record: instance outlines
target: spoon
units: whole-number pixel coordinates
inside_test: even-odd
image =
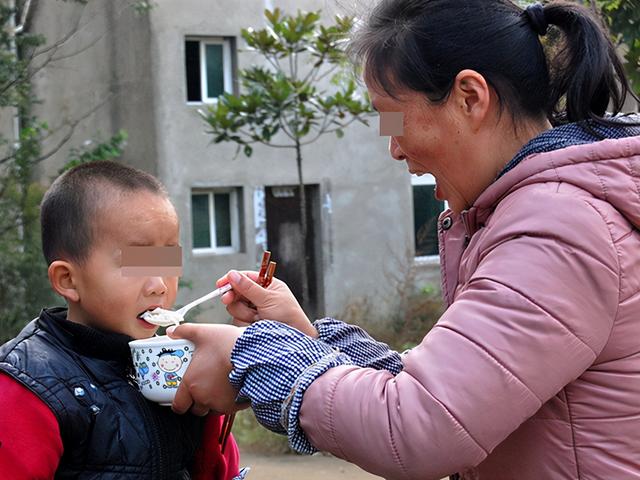
[[[163,327],[174,325],[177,325],[184,320],[184,317],[187,312],[194,307],[208,300],[222,295],[232,289],[231,284],[227,284],[219,288],[189,303],[176,311],[168,310],[159,307],[151,311],[147,311],[140,317],[149,323]]]

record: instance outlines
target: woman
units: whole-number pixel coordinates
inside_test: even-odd
[[[420,345],[401,357],[356,328],[328,318],[310,324],[281,282],[266,290],[234,271],[219,282],[230,281],[235,289],[224,300],[236,321],[251,323],[258,317],[280,321],[259,321],[240,331],[228,326],[181,326],[172,335],[190,337],[210,360],[196,362],[174,404],[176,411],[214,409],[232,411],[233,391],[223,377],[227,373],[241,400],[250,401],[258,419],[270,429],[288,434],[292,447],[305,452],[325,450],[389,479],[437,479],[446,475],[468,479],[640,479],[640,260],[640,128],[628,118],[608,116],[607,106],[619,113],[629,87],[607,33],[583,6],[557,1],[522,9],[506,0],[382,0],[351,45],[363,68],[373,106],[380,112],[402,112],[404,135],[390,138],[391,157],[406,162],[410,173],[435,175],[437,197],[450,205],[439,221],[443,292],[448,308]],[[257,306],[257,314],[241,301],[242,296]]]

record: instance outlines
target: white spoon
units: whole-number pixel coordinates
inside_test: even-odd
[[[192,308],[208,300],[222,295],[232,289],[231,285],[227,284],[193,301],[176,311],[167,310],[159,307],[151,311],[147,311],[140,317],[149,323],[160,326],[165,327],[173,325],[177,325],[184,320],[185,314]]]

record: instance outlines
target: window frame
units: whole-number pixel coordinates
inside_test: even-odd
[[[190,209],[191,207],[191,247],[193,255],[228,254],[234,254],[240,252],[240,221],[238,196],[240,195],[239,188],[235,187],[227,187],[219,188],[204,189],[200,188],[191,190]],[[193,222],[193,195],[208,195],[208,201],[209,227],[209,233],[210,247],[194,247]],[[218,247],[216,244],[215,201],[214,196],[217,194],[225,194],[229,194],[231,246],[226,246]]]
[[[229,37],[212,37],[184,36],[184,44],[188,41],[198,42],[199,47],[200,77],[200,87],[201,101],[190,101],[187,99],[187,105],[216,104],[219,97],[209,97],[206,64],[206,45],[222,45],[223,73],[223,89],[225,93],[233,93],[233,78],[232,39]],[[185,81],[187,81],[187,73],[185,64]]]
[[[436,184],[435,177],[430,174],[426,174],[419,176],[412,173],[411,177],[412,199],[413,197],[413,186],[430,186]],[[421,264],[440,264],[440,259],[439,255],[428,255],[418,256],[414,254],[414,262]],[[445,199],[444,204],[444,211],[448,210],[448,203]],[[415,207],[412,200],[412,213],[415,213]],[[413,237],[415,240],[416,233],[414,230]]]

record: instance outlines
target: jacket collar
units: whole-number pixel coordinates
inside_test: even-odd
[[[128,342],[134,339],[124,334],[103,331],[67,320],[67,309],[61,306],[42,310],[38,319],[38,325],[47,332],[51,334],[65,346],[82,355],[109,361],[114,361],[124,367],[131,363],[131,356]]]

